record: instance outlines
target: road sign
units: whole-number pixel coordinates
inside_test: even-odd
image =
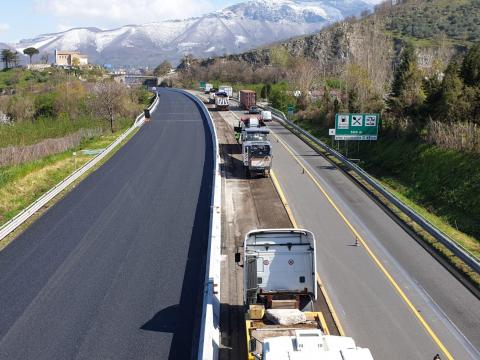
[[[287,108],[288,115],[291,116],[294,114],[294,106],[292,105],[288,105]]]
[[[336,114],[335,125],[335,140],[377,140],[378,136],[379,114]]]
[[[335,129],[329,129],[329,136],[334,136],[335,134]]]
[[[205,89],[206,87],[206,82],[204,81],[200,81],[200,86],[198,86],[202,89]]]

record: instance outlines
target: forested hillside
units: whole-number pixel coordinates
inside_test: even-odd
[[[377,143],[359,144],[357,151],[348,155],[361,159],[361,165],[395,191],[471,251],[480,255],[480,147],[480,0],[447,1],[443,0],[406,0],[394,4],[390,1],[378,5],[373,13],[339,22],[313,35],[293,39],[242,54],[201,60],[186,58],[179,70],[180,80],[184,86],[196,86],[199,80],[217,81],[256,90],[259,98],[267,99],[275,107],[285,111],[288,105],[294,105],[296,110],[293,120],[305,128],[329,142],[328,129],[333,127],[336,112],[375,112],[381,115],[380,139]],[[298,97],[292,96],[297,89],[302,94]]]
[[[410,37],[413,38],[426,40],[426,44],[435,44],[439,45],[442,41],[448,40],[453,43],[468,44],[480,40],[480,0],[464,0],[450,1],[442,0],[440,1],[430,0],[428,1],[406,1],[400,6],[391,7],[386,4],[379,6],[376,13],[382,13],[382,9],[386,18],[385,27],[394,34],[406,38]]]

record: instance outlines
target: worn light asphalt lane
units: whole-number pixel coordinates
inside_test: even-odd
[[[365,240],[368,245],[439,339],[456,360],[480,359],[480,301],[413,239],[372,200],[340,171],[283,126],[274,122],[268,124],[272,132],[271,138],[274,156],[273,168],[287,198],[288,203],[299,225],[314,232],[317,240],[317,261],[318,271],[329,294],[347,335],[353,337],[359,345],[371,349],[375,359],[409,359],[430,360],[438,353],[443,360],[447,358],[429,334],[362,246],[356,247],[353,234],[319,189],[297,161],[305,167],[325,190],[343,214]],[[238,117],[245,116],[242,111],[233,109]],[[285,147],[282,143],[286,145],[293,155]]]
[[[269,126],[273,132],[274,161],[273,166],[277,176],[284,189],[289,204],[300,225],[315,232],[317,243],[317,260],[319,272],[339,314],[347,334],[355,338],[361,346],[369,347],[376,359],[410,359],[429,360],[438,352],[442,359],[447,359],[441,350],[372,259],[362,247],[353,246],[355,242],[353,234],[308,175],[298,164],[296,159],[305,166],[329,195],[341,211],[366,241],[368,245],[428,324],[455,359],[480,359],[480,301],[415,241],[374,202],[340,171],[289,131],[280,125],[274,123]],[[295,156],[285,149],[281,142],[275,141],[275,136],[279,137]]]
[[[21,359],[189,359],[195,353],[199,315],[201,311],[202,288],[208,231],[213,167],[211,133],[195,103],[183,94],[170,90],[161,90],[159,103],[150,123],[145,124],[133,138],[99,169],[93,173],[46,213],[0,254],[0,359],[10,360]]]

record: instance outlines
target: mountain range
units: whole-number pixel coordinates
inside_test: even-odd
[[[202,58],[227,54],[239,53],[253,48],[297,36],[313,33],[334,22],[372,8],[374,0],[251,0],[227,7],[221,10],[198,17],[179,20],[167,20],[139,25],[128,25],[110,30],[103,30],[96,28],[76,28],[57,33],[44,34],[34,38],[22,40],[18,43],[9,45],[21,52],[26,48],[32,46],[44,53],[53,54],[55,49],[81,52],[89,56],[89,62],[99,64],[111,64],[115,66],[154,66],[166,59],[175,65],[186,53]]]

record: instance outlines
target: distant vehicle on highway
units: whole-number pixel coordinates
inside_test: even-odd
[[[234,128],[236,138],[242,145],[242,155],[246,178],[250,178],[252,174],[260,174],[266,177],[269,176],[272,162],[272,157],[271,144],[268,140],[269,131],[261,119],[255,117],[251,118],[243,118],[239,121],[239,125]]]
[[[220,111],[228,111],[229,109],[229,97],[227,93],[222,91],[218,91],[220,92],[215,93],[215,97],[214,100],[215,104],[215,108]]]
[[[255,106],[251,106],[248,111],[249,114],[261,114],[261,109],[259,107]]]
[[[205,94],[209,94],[211,89],[213,88],[213,85],[209,83],[206,83],[205,86]]]
[[[230,99],[233,95],[233,88],[231,86],[225,85],[221,85],[220,84],[219,91],[227,93],[228,97],[230,97]]]
[[[265,111],[261,111],[261,117],[263,121],[272,121],[272,115],[271,111],[267,111],[263,110]]]
[[[242,109],[247,110],[252,106],[256,105],[256,92],[251,90],[240,90],[240,104]]]
[[[208,103],[211,104],[215,104],[215,102],[216,92],[210,92],[209,96],[209,100]]]

